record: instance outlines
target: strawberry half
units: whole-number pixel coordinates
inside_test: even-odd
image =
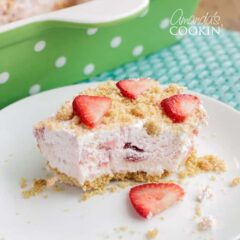
[[[174,95],[161,101],[160,105],[164,113],[175,123],[179,123],[184,122],[189,115],[197,108],[199,107],[200,101],[198,97],[188,94],[177,94],[179,95]]]
[[[116,85],[120,90],[123,96],[124,96],[130,99],[135,99],[141,94],[145,91],[152,87],[154,83],[154,81],[149,79],[138,79],[134,80],[120,80],[120,81],[116,83]]]
[[[172,183],[148,183],[150,184],[145,184],[133,187],[129,193],[130,200],[133,206],[140,216],[148,219],[157,214],[172,206],[184,196],[184,191],[182,187],[176,184]]]
[[[109,110],[110,109],[112,100],[110,98],[104,97],[95,96],[79,95],[74,99],[73,104],[72,103],[74,113],[80,118],[81,122],[85,124],[87,127],[92,128],[96,127],[96,125],[100,122],[103,117]]]

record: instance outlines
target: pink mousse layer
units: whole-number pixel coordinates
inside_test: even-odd
[[[176,172],[181,164],[187,157],[193,146],[194,135],[193,132],[197,132],[201,124],[199,122],[194,131],[190,133],[186,132],[174,132],[170,126],[163,126],[160,133],[155,136],[149,135],[143,126],[144,121],[139,121],[134,124],[126,126],[119,126],[110,130],[105,130],[101,129],[79,136],[70,128],[68,122],[62,122],[62,127],[57,129],[50,129],[43,126],[35,128],[35,134],[40,150],[50,166],[71,177],[75,178],[81,184],[88,180],[90,181],[97,177],[108,174],[144,171],[150,174],[161,174],[166,170],[172,172]]]

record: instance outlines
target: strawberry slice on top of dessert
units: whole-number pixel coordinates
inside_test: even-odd
[[[107,113],[111,106],[111,99],[106,97],[80,95],[74,99],[73,104],[72,103],[74,113],[78,116],[79,116],[81,122],[90,128],[94,128],[105,114]]]
[[[185,121],[187,117],[191,115],[192,111],[199,107],[200,103],[198,97],[188,94],[177,94],[179,95],[174,95],[161,101],[161,103],[160,104],[164,112],[172,121],[176,123],[180,123]]]
[[[77,96],[64,103],[54,116],[40,122],[34,127],[34,133],[40,150],[47,163],[47,167],[63,182],[78,186],[85,190],[101,188],[112,180],[132,179],[139,181],[159,181],[166,173],[177,172],[194,147],[194,138],[199,130],[206,122],[206,113],[200,102],[199,98],[190,94],[184,93],[184,88],[173,84],[162,88],[158,83],[150,79],[130,79],[117,82],[110,81],[100,84],[95,88],[90,88],[83,91]]]
[[[138,79],[134,81],[132,80],[120,80],[116,85],[124,96],[130,99],[135,99],[142,93],[150,88],[154,85],[154,81],[153,81],[149,79]]]

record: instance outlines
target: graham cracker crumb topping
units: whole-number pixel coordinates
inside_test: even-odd
[[[162,100],[173,95],[183,93],[184,88],[174,84],[168,86],[163,88],[160,87],[159,83],[154,82],[152,87],[147,90],[136,99],[134,100],[122,96],[114,81],[107,81],[107,82],[100,84],[95,88],[89,88],[80,93],[82,95],[111,97],[112,104],[108,113],[102,118],[102,122],[95,128],[93,130],[86,127],[80,123],[79,117],[73,114],[72,101],[65,102],[58,111],[55,116],[41,122],[37,126],[37,128],[46,127],[53,129],[63,128],[63,123],[65,121],[64,127],[67,127],[79,135],[101,128],[106,128],[110,129],[115,127],[117,125],[128,125],[143,119],[149,120],[150,122],[146,124],[146,128],[149,134],[155,135],[159,130],[159,125],[165,124],[166,125],[171,125],[175,130],[186,128],[190,131],[195,128],[197,123],[205,117],[205,112],[198,108],[184,123],[178,124],[174,124],[162,111],[159,104]]]
[[[161,127],[160,129],[160,124],[157,123],[159,122],[152,120],[147,121],[144,125],[144,129],[145,128],[147,133],[150,135],[158,135],[160,133]]]
[[[69,101],[65,102],[65,104],[63,104],[56,114],[56,119],[60,121],[66,121],[72,119],[74,115],[71,103],[72,102]]]

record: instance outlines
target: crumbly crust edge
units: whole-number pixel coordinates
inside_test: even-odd
[[[110,181],[121,181],[132,180],[138,182],[158,182],[160,181],[169,174],[166,170],[161,174],[149,174],[145,172],[136,172],[116,173],[111,175],[109,174],[103,175],[94,179],[91,181],[85,181],[84,184],[80,184],[77,179],[74,178],[66,175],[66,174],[61,172],[57,169],[50,166],[48,166],[49,170],[56,176],[57,176],[60,181],[66,184],[82,188],[83,191],[99,190],[102,189],[110,183]]]

